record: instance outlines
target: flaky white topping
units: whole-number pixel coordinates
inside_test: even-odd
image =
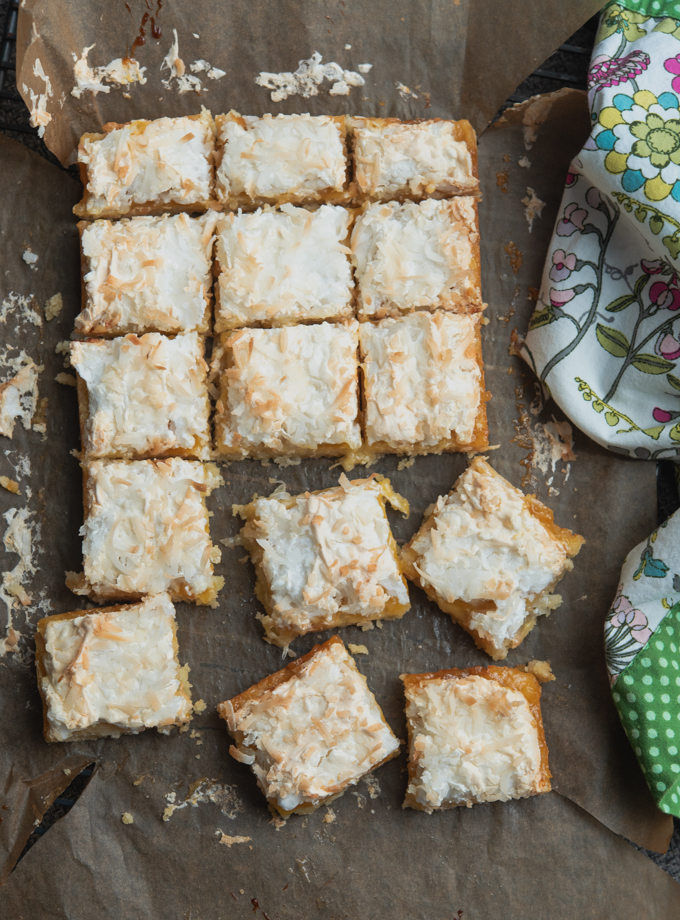
[[[541,756],[537,729],[528,702],[521,692],[504,687],[494,680],[475,675],[456,679],[436,678],[426,681],[419,687],[406,689],[407,706],[406,711],[411,737],[411,758],[417,765],[416,777],[408,786],[408,794],[427,810],[450,804],[471,804],[522,798],[539,790]]]
[[[266,796],[275,800],[281,809],[290,811],[305,803],[315,804],[353,784],[398,749],[399,743],[384,720],[374,697],[343,645],[334,643],[322,648],[306,663],[298,674],[272,690],[263,692],[235,713],[226,705],[229,730],[243,733],[243,739],[235,750],[237,759],[250,764]]]
[[[472,440],[481,400],[481,373],[476,353],[478,318],[465,315],[420,312],[395,319],[385,319],[376,324],[365,323],[360,326],[360,336],[366,407],[366,430],[369,445],[383,440],[396,449],[406,449],[413,446],[435,446],[439,441],[455,436],[462,445]]]
[[[342,486],[319,493],[296,496],[291,508],[284,499],[258,498],[255,503],[257,542],[264,552],[262,566],[271,595],[273,625],[280,631],[307,632],[312,626],[312,621],[320,619],[323,625],[315,625],[316,630],[332,625],[337,614],[371,618],[381,617],[387,603],[397,601],[400,605],[408,604],[409,596],[394,552],[390,545],[391,531],[380,497],[382,493],[379,483],[372,480],[353,485],[344,476]]]
[[[415,537],[411,548],[420,556],[415,566],[424,583],[430,584],[447,603],[460,600],[470,603],[486,601],[485,610],[473,613],[470,626],[499,649],[514,636],[527,618],[527,605],[564,573],[567,557],[566,547],[551,535],[538,518],[531,513],[522,493],[499,476],[470,467],[463,475],[450,495],[439,497],[435,506],[433,528]]]
[[[174,333],[207,330],[206,314],[212,282],[212,251],[217,215],[212,211],[195,219],[184,214],[149,217],[144,216],[118,221],[98,220],[84,227],[81,241],[85,264],[84,280],[87,296],[87,306],[76,319],[76,330],[86,334],[112,334],[153,331]]]
[[[32,420],[36,412],[38,399],[38,377],[44,368],[35,364],[31,359],[27,359],[27,363],[23,364],[16,375],[0,385],[0,434],[12,439],[16,420],[20,419],[25,429],[30,429]]]
[[[288,453],[313,449],[324,444],[360,447],[361,437],[358,422],[358,323],[351,321],[341,325],[325,323],[269,329],[239,330],[229,337],[226,344],[233,358],[232,365],[224,374],[218,412],[222,412],[225,424],[221,437],[223,447],[240,449],[245,456],[252,449],[264,448],[273,452]]]
[[[218,197],[223,201],[239,195],[252,199],[274,199],[278,196],[291,195],[300,200],[315,200],[319,192],[344,190],[346,180],[346,164],[343,137],[339,123],[328,116],[290,115],[239,116],[234,114],[218,120],[220,142],[224,147],[223,158],[217,172]]]
[[[87,465],[86,496],[89,506],[82,529],[85,580],[92,592],[107,597],[112,593],[133,596],[169,591],[176,595],[187,593],[194,598],[211,589],[213,584],[212,563],[219,560],[219,550],[212,545],[208,529],[209,520],[204,498],[222,482],[214,465],[176,458],[165,460],[127,461],[95,461]]]
[[[455,122],[432,121],[416,124],[394,123],[382,123],[378,120],[353,118],[355,177],[361,191],[376,197],[387,198],[400,191],[417,196],[475,190],[479,185],[473,174],[471,154],[465,142],[455,140]]]
[[[470,198],[457,198],[447,201],[426,200],[420,203],[377,203],[369,205],[355,223],[351,243],[360,295],[360,310],[367,315],[383,315],[387,312],[440,307],[452,309],[474,305],[477,309],[482,305],[474,257],[478,244],[474,200]]]
[[[151,727],[162,729],[187,721],[191,713],[191,703],[180,691],[179,665],[174,652],[174,608],[167,595],[162,594],[108,613],[91,612],[72,619],[52,618],[44,630],[45,652],[43,659],[46,675],[41,680],[41,688],[47,704],[47,719],[53,739],[59,741],[71,740],[72,734],[105,723],[116,729],[135,732]]]
[[[346,242],[352,217],[344,208],[324,205],[314,212],[284,204],[278,212],[268,209],[249,214],[227,214],[218,222],[217,261],[220,270],[216,330],[257,323],[270,324],[293,321],[340,319],[351,315],[352,277]]]
[[[152,121],[134,121],[113,130],[103,137],[83,136],[78,149],[78,161],[87,167],[87,215],[96,217],[104,213],[125,215],[133,205],[202,204],[210,200],[212,189],[212,160],[214,145],[211,116],[205,110],[200,118],[162,118]]]
[[[206,381],[207,366],[203,358],[204,342],[196,332],[171,338],[157,333],[149,333],[139,337],[133,334],[110,340],[71,343],[71,363],[87,386],[89,416],[85,425],[83,449],[89,457],[117,457],[160,456],[172,450],[180,449],[200,458],[207,458],[209,438],[209,404]]]

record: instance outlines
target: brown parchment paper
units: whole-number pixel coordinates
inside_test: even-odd
[[[22,644],[27,660],[0,659],[0,775],[2,782],[0,837],[5,875],[9,872],[35,822],[82,765],[95,760],[99,769],[75,808],[37,843],[0,890],[0,915],[15,918],[160,918],[268,917],[433,918],[564,917],[670,918],[680,911],[680,887],[610,830],[653,849],[666,849],[672,821],[656,810],[618,722],[606,683],[601,626],[626,552],[655,526],[655,466],[613,456],[575,432],[575,460],[544,472],[531,466],[530,486],[555,509],[557,521],[584,534],[588,542],[560,587],[565,603],[508,656],[510,665],[541,657],[551,661],[558,680],[544,686],[544,713],[556,791],[535,800],[453,810],[432,816],[400,809],[406,781],[405,753],[376,773],[378,786],[364,782],[333,804],[334,821],[326,810],[275,829],[250,771],[228,757],[229,739],[214,706],[282,665],[280,651],[262,642],[250,563],[240,564],[241,548],[225,549],[219,570],[228,582],[217,610],[178,605],[180,658],[190,664],[194,698],[208,704],[187,733],[163,737],[151,731],[135,737],[84,744],[47,745],[42,741],[40,704],[30,660],[31,641]],[[70,210],[80,191],[71,177],[10,141],[0,140],[0,230],[6,242],[0,293],[34,294],[39,305],[60,290],[65,304],[61,317],[39,327],[8,318],[5,336],[45,365],[40,393],[49,398],[47,439],[19,429],[14,442],[2,442],[1,472],[9,476],[21,455],[31,458],[31,475],[21,478],[22,497],[0,494],[0,511],[28,503],[41,527],[39,569],[27,589],[53,603],[53,613],[85,606],[63,586],[64,570],[79,568],[82,512],[78,463],[69,454],[78,440],[75,392],[52,379],[63,369],[53,347],[70,334],[79,303],[77,236]],[[481,137],[483,281],[489,324],[484,331],[491,441],[501,448],[488,454],[495,468],[519,486],[525,476],[532,443],[556,409],[539,407],[533,380],[519,360],[507,354],[513,328],[525,329],[533,308],[529,289],[537,287],[569,160],[580,147],[589,127],[583,94],[555,93],[532,150],[524,149],[525,122],[536,121],[528,105],[512,111]],[[366,644],[370,655],[356,658],[398,736],[406,738],[399,673],[489,663],[466,636],[417,589],[411,589],[413,608],[403,619],[366,633],[352,627],[341,632],[345,641]],[[283,469],[248,461],[223,467],[226,484],[209,499],[216,541],[238,532],[230,505],[270,491],[282,480],[294,492],[333,485],[339,473],[325,460]],[[464,456],[419,457],[413,466],[399,471],[394,457],[376,465],[412,503],[411,519],[391,515],[396,538],[403,543],[418,528],[424,510],[465,468]],[[162,822],[168,794],[180,805],[200,781],[213,785],[213,799],[182,808]],[[522,202],[529,187],[546,203],[530,234]],[[42,611],[15,614],[15,625],[26,634]],[[219,833],[252,838],[231,848],[219,843]],[[40,258],[32,272],[20,256],[28,245]],[[299,654],[329,634],[298,640]],[[2,568],[12,568],[17,557],[5,553]],[[122,813],[132,813],[135,824],[122,825]]]
[[[468,118],[479,132],[485,128],[505,99],[548,55],[602,6],[602,0],[578,0],[546,4],[544,0],[250,0],[246,3],[231,0],[39,0],[24,0],[19,18],[17,84],[30,109],[30,92],[45,94],[45,83],[35,72],[37,60],[51,82],[52,95],[47,101],[47,111],[54,116],[45,133],[46,144],[64,162],[70,160],[81,133],[99,130],[104,123],[148,116],[191,114],[203,104],[216,114],[234,108],[247,114],[310,112],[314,114],[351,114],[375,116]],[[275,104],[266,89],[254,85],[258,72],[295,71],[300,60],[309,58],[314,51],[352,71],[361,63],[373,64],[364,86],[352,89],[349,96],[329,96],[326,82],[318,96],[307,99],[296,96]],[[84,48],[95,45],[88,58],[92,66],[103,66],[130,53],[145,13],[146,43],[135,52],[136,59],[147,68],[145,85],[132,84],[127,100],[119,87],[94,96],[86,91],[80,100],[73,97],[73,53],[79,58]],[[173,41],[173,27],[178,31],[180,56],[187,65],[200,58],[227,72],[220,81],[204,79],[202,96],[162,87],[160,66]],[[154,41],[149,10],[163,35]],[[397,82],[409,88],[411,94],[399,94]]]

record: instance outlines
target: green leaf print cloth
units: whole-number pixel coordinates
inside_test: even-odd
[[[680,817],[680,510],[627,556],[621,575],[621,582],[605,623],[605,648],[614,701],[627,736],[633,747],[653,796],[663,811]]]
[[[577,426],[605,448],[638,459],[678,458],[680,451],[680,0],[632,0],[610,3],[603,11],[589,71],[588,94],[592,125],[590,137],[571,166],[546,263],[537,306],[522,353],[550,394]],[[628,556],[623,567],[620,585],[605,624],[606,654],[614,701],[655,800],[663,811],[680,817],[680,516],[680,511]]]

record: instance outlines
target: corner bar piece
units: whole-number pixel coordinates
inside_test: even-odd
[[[43,701],[45,739],[49,742],[88,740],[139,732],[152,726],[164,733],[191,720],[192,707],[187,678],[179,664],[174,608],[167,594],[159,594],[136,604],[67,613],[40,619],[36,636],[36,663],[39,690]]]
[[[477,646],[496,660],[505,659],[509,649],[517,647],[534,626],[538,616],[547,615],[561,603],[561,597],[551,593],[562,576],[574,567],[570,559],[578,553],[584,541],[582,537],[554,524],[553,512],[531,495],[525,495],[497,473],[481,458],[475,458],[447,496],[439,496],[432,513],[401,552],[405,574],[472,636]]]
[[[418,454],[481,450],[488,447],[486,401],[489,397],[484,388],[479,315],[471,316],[437,312],[433,314],[418,312],[394,319],[388,318],[376,323],[361,323],[360,331],[366,450],[373,454],[397,453]]]
[[[81,218],[114,218],[145,214],[174,213],[180,211],[204,211],[211,205],[213,198],[214,170],[214,123],[209,112],[203,108],[201,114],[174,118],[163,117],[153,121],[137,120],[124,124],[110,123],[103,125],[103,134],[83,134],[78,147],[78,162],[85,191],[82,201],[74,207],[74,213]]]
[[[403,204],[392,202],[367,204],[356,219],[351,239],[351,245],[358,289],[358,315],[360,319],[378,319],[418,310],[444,309],[451,312],[474,313],[483,310],[477,210],[476,200],[469,197],[460,197],[445,201],[426,200],[419,203],[407,202]]]
[[[71,342],[71,363],[76,371],[83,456],[88,459],[101,458],[138,459],[148,457],[177,456],[206,459],[210,457],[210,407],[207,385],[207,365],[204,359],[204,339],[195,332],[170,338],[154,332],[139,336],[132,334],[110,340],[94,339]]]
[[[267,614],[258,616],[264,625],[267,641],[285,648],[297,637],[310,632],[350,625],[369,623],[374,620],[401,618],[410,607],[408,592],[385,510],[386,501],[408,515],[408,502],[392,490],[389,480],[379,477],[350,481],[342,474],[339,487],[296,496],[283,493],[257,499],[238,511],[247,522],[242,531],[242,540],[256,568],[256,594]]]
[[[403,122],[395,118],[371,118],[353,117],[352,121],[354,176],[361,196],[372,200],[435,197],[478,193],[476,135],[469,122],[434,119]]]
[[[449,669],[434,673],[401,675],[405,690],[409,745],[408,786],[404,806],[432,813],[436,809],[523,798],[551,791],[550,773],[540,705],[541,689],[535,676],[520,669],[492,666],[488,668]]]
[[[217,214],[213,211],[198,217],[191,217],[185,214],[134,218],[117,221],[100,220],[92,222],[81,221],[78,226],[81,235],[82,311],[75,319],[76,332],[86,335],[120,336],[129,333],[161,332],[166,333],[209,332],[211,319],[212,253]]]
[[[219,704],[218,709],[236,743],[230,749],[231,755],[240,762],[250,766],[271,808],[283,816],[308,813],[342,795],[348,787],[356,784],[361,778],[398,754],[399,744],[361,673],[337,636],[317,646],[307,654],[232,699]]]
[[[350,210],[325,204],[313,212],[284,203],[278,211],[268,207],[249,214],[229,213],[220,218],[216,248],[218,276],[215,330],[219,332],[240,326],[267,326],[328,320],[339,321],[353,317],[353,282],[349,254],[349,230],[352,218]]]
[[[213,359],[212,373],[219,381],[219,396],[216,407],[215,428],[216,451],[223,456],[235,459],[289,456],[310,457],[321,456],[344,457],[360,449],[358,378],[358,323],[353,320],[342,324],[297,325],[275,329],[241,329],[223,336]]]
[[[217,594],[224,579],[213,575],[213,564],[220,561],[220,549],[211,543],[205,497],[223,482],[218,470],[213,464],[171,458],[166,460],[122,461],[95,461],[86,465],[84,471],[84,523],[81,533],[83,540],[84,574],[77,576],[70,574],[66,582],[74,592],[97,599],[132,599],[167,591],[173,599],[215,606]]]
[[[245,116],[233,111],[216,118],[218,141],[217,197],[228,209],[251,208],[265,204],[300,203],[341,203],[349,201],[346,117],[312,116],[308,114]]]

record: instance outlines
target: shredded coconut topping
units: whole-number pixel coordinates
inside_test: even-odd
[[[46,126],[52,121],[52,116],[47,110],[47,102],[53,96],[53,91],[50,78],[45,73],[40,59],[36,58],[33,67],[33,72],[34,76],[43,81],[45,85],[43,93],[37,93],[25,84],[23,84],[23,92],[30,96],[30,115],[29,122],[32,127],[38,127],[38,137],[44,137]]]
[[[161,118],[154,121],[138,120],[114,129],[103,135],[84,135],[78,147],[78,161],[87,167],[85,214],[90,217],[111,216],[125,216],[134,206],[151,205],[205,205],[211,197],[213,148],[212,119],[205,109],[198,117]]]
[[[474,199],[461,197],[446,201],[426,200],[420,203],[376,203],[368,205],[355,224],[351,243],[359,290],[359,309],[363,315],[371,317],[423,308],[468,311],[481,309],[481,291],[479,286],[478,235]]]
[[[121,457],[160,456],[169,452],[180,450],[191,456],[207,459],[209,454],[209,404],[206,380],[207,366],[203,358],[204,341],[197,333],[190,333],[170,338],[154,332],[139,337],[133,334],[111,340],[76,341],[71,344],[71,363],[87,388],[88,416],[83,426],[83,449],[89,457]]]
[[[20,367],[16,375],[0,385],[0,434],[12,439],[16,420],[20,419],[24,428],[29,431],[33,417],[36,413],[38,401],[38,382],[39,374],[44,370],[44,366],[38,366],[28,357],[25,363]]]
[[[336,618],[375,619],[390,615],[384,611],[388,604],[409,605],[409,596],[394,550],[389,523],[383,505],[383,489],[377,481],[366,480],[353,484],[345,479],[342,486],[314,494],[307,493],[293,498],[260,498],[254,504],[255,520],[248,528],[252,538],[263,550],[262,568],[271,597],[271,610],[265,624],[275,632],[301,635],[312,629],[323,629],[334,625]]]
[[[554,537],[531,511],[522,492],[494,473],[481,461],[475,461],[459,480],[450,495],[438,497],[434,510],[434,523],[431,529],[426,527],[412,540],[411,547],[417,556],[416,569],[424,583],[430,584],[448,604],[461,600],[475,606],[468,626],[499,650],[519,631],[529,614],[544,614],[559,601],[559,597],[544,598],[537,609],[533,601],[559,579],[569,565],[566,546]]]
[[[309,59],[299,61],[299,68],[294,72],[285,72],[277,73],[261,72],[255,79],[256,84],[272,91],[270,97],[273,102],[280,102],[294,95],[299,95],[306,99],[318,95],[321,84],[326,80],[331,83],[328,93],[332,96],[349,94],[351,87],[365,86],[365,81],[361,73],[367,73],[373,65],[359,65],[360,73],[343,69],[337,62],[322,63],[322,57],[316,50]]]
[[[478,181],[474,176],[471,155],[466,142],[456,139],[456,122],[434,120],[411,124],[385,119],[353,118],[355,177],[360,190],[374,197],[389,198],[400,192],[420,196],[437,193],[448,194],[475,191],[478,187]],[[417,97],[408,87],[396,84],[401,94]]]
[[[118,221],[101,220],[82,225],[82,249],[87,269],[83,279],[86,286],[87,307],[76,319],[76,330],[86,334],[115,334],[150,331],[171,332],[207,331],[209,298],[212,282],[211,259],[217,215],[212,211],[195,219],[184,214],[155,217],[139,217]]]
[[[83,49],[80,59],[74,52],[72,55],[74,62],[73,72],[76,83],[70,93],[76,98],[81,98],[84,92],[88,91],[95,95],[101,92],[108,94],[111,88],[110,84],[121,86],[128,86],[134,83],[146,84],[147,80],[144,76],[147,68],[141,67],[135,59],[129,58],[119,58],[112,60],[109,64],[93,68],[89,65],[88,54],[97,46],[94,44]]]
[[[217,408],[222,424],[217,433],[218,446],[243,456],[263,450],[275,454],[294,454],[303,451],[313,451],[321,445],[360,447],[361,437],[358,421],[358,323],[351,321],[341,325],[325,323],[269,329],[238,330],[226,340],[230,366],[223,375],[222,392]]]
[[[411,741],[411,760],[416,766],[416,775],[409,785],[407,794],[427,811],[446,805],[462,805],[522,798],[540,790],[541,755],[537,728],[528,703],[521,692],[505,687],[493,680],[476,675],[458,678],[431,678],[416,687],[406,686],[407,712]]]
[[[368,443],[387,442],[391,447],[401,450],[417,445],[430,447],[453,436],[463,445],[471,443],[481,401],[481,373],[477,356],[478,317],[438,313],[416,313],[396,319],[386,319],[376,324],[361,324],[360,335],[366,406],[366,430]]]
[[[181,691],[179,667],[175,654],[175,610],[167,595],[161,594],[133,605],[105,613],[92,612],[70,619],[54,617],[44,621],[45,652],[42,661],[46,674],[40,679],[41,691],[46,702],[50,741],[71,741],[75,733],[100,728],[93,735],[117,735],[122,731],[136,733],[150,726],[166,730],[191,719],[191,702]]]
[[[343,120],[326,116],[288,115],[241,116],[232,112],[217,119],[220,143],[224,146],[224,155],[217,172],[218,198],[223,201],[240,196],[252,200],[274,200],[283,195],[298,201],[318,201],[321,192],[340,192],[345,188],[347,167],[345,157]]]
[[[345,318],[351,315],[352,277],[346,242],[352,217],[345,208],[324,205],[314,212],[284,204],[279,211],[266,210],[248,214],[228,214],[221,218],[218,228],[217,261],[221,272],[219,278],[219,302],[216,321],[217,331],[242,325]]]
[[[86,518],[82,528],[84,565],[86,588],[81,592],[107,597],[116,596],[131,597],[168,591],[173,595],[195,598],[213,589],[212,563],[219,561],[220,551],[211,542],[208,527],[209,520],[204,497],[223,482],[215,466],[177,458],[167,460],[91,462],[86,468]]]
[[[221,704],[220,709],[238,743],[229,750],[237,760],[250,764],[265,795],[283,811],[289,812],[306,803],[319,804],[328,797],[340,793],[397,751],[399,743],[384,719],[372,693],[341,642],[332,640],[319,649],[297,674],[271,690],[255,693],[235,710],[230,702]]]

